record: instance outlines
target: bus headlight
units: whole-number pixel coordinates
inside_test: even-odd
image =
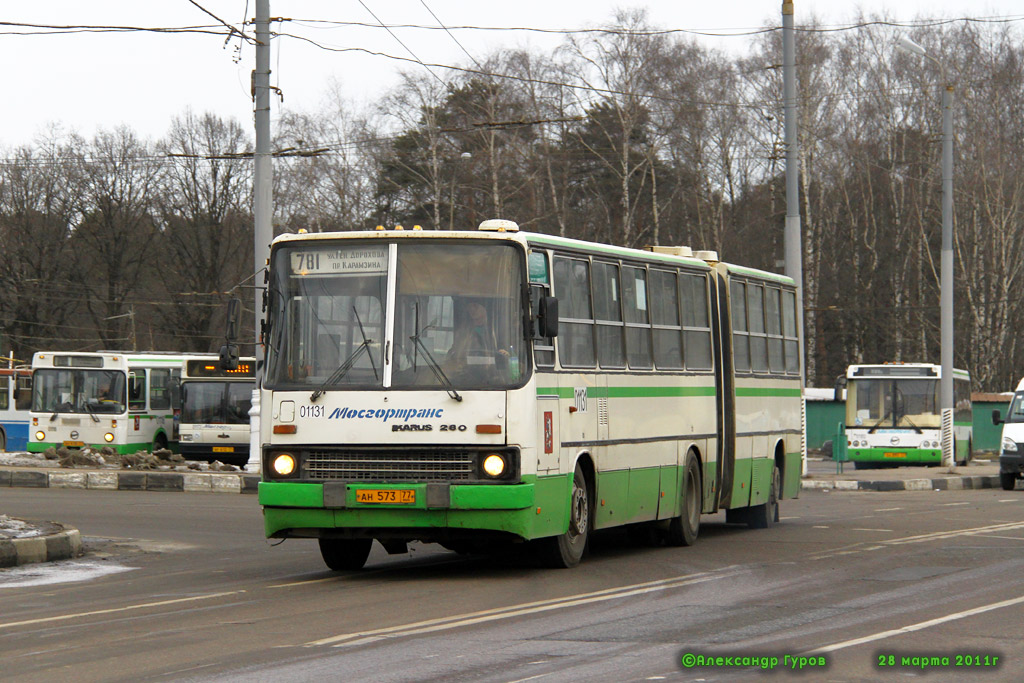
[[[179,437],[180,441],[185,442],[193,442],[193,433],[181,433]]]
[[[1016,442],[1011,439],[1005,436],[1002,440],[1002,451],[1008,453],[1016,453],[1018,449]]]
[[[495,454],[490,454],[484,457],[482,464],[482,470],[489,476],[495,478],[502,476],[505,472],[507,467],[505,459],[501,455]]]
[[[295,471],[296,465],[295,459],[292,455],[286,454],[281,454],[274,457],[272,464],[272,468],[275,474],[282,476],[289,476]]]
[[[111,443],[113,442],[115,437],[113,433],[108,432],[104,434],[104,438],[107,443]]]
[[[42,441],[44,440],[46,435],[44,431],[40,430],[35,433],[35,437],[38,441]]]

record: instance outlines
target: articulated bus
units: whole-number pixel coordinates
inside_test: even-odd
[[[104,351],[100,352],[38,352],[32,357],[33,385],[31,409],[31,437],[28,444],[29,452],[42,452],[51,447],[77,449],[110,447],[120,454],[177,447],[177,413],[179,409],[179,388],[183,355],[158,352]]]
[[[261,390],[262,480],[257,488],[268,538],[317,538],[325,564],[336,570],[362,568],[376,538],[390,554],[404,552],[410,540],[437,542],[458,552],[496,551],[514,546],[549,567],[577,565],[593,531],[625,525],[678,547],[696,542],[702,515],[725,509],[727,521],[763,528],[778,522],[778,500],[797,496],[802,467],[802,386],[794,282],[787,277],[719,262],[714,252],[657,253],[523,232],[512,221],[485,221],[477,231],[437,232],[396,230],[282,235],[273,241],[269,263],[265,374]]]
[[[31,399],[31,369],[27,367],[16,367],[12,368],[0,368],[0,451],[25,451],[28,438],[30,417],[29,410]]]
[[[941,433],[942,422],[939,394],[942,366],[922,363],[887,363],[872,365],[850,365],[846,374],[847,392],[845,425],[848,458],[859,469],[915,464],[942,464]],[[965,464],[972,458],[972,412],[969,374],[963,370],[953,369],[954,404],[953,425],[955,448],[954,460],[958,464]]]
[[[222,369],[218,355],[188,356],[183,362],[181,382],[180,453],[188,459],[214,461],[241,466],[245,465],[249,458],[250,421],[249,412],[255,387],[255,358],[243,358],[234,369]]]

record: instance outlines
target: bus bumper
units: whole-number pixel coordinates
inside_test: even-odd
[[[1014,454],[1000,453],[999,460],[999,469],[1000,473],[1011,473],[1017,476],[1024,474],[1024,455]]]
[[[266,537],[319,536],[318,530],[352,529],[369,536],[389,536],[400,530],[422,539],[443,538],[459,531],[503,532],[526,540],[563,533],[568,524],[568,503],[571,492],[571,480],[567,475],[532,479],[519,484],[501,485],[453,485],[403,484],[390,485],[327,483],[259,482],[258,498],[263,510]],[[356,490],[383,489],[414,490],[416,502],[404,505],[363,503],[356,502]]]
[[[941,449],[906,449],[892,448],[888,449],[878,448],[858,448],[848,447],[848,461],[858,462],[889,463],[896,465],[908,463],[941,463],[942,457]]]

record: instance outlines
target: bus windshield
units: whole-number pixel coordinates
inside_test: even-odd
[[[379,241],[317,242],[283,246],[274,253],[271,277],[270,338],[267,353],[267,387],[274,389],[472,389],[498,389],[522,385],[528,370],[527,342],[523,325],[523,255],[514,245],[495,241],[403,240],[397,244],[394,272],[390,272],[390,246]],[[391,365],[385,373],[385,355],[391,343]],[[389,310],[389,286],[394,293],[393,310]]]
[[[939,382],[935,379],[880,378],[851,380],[848,390],[851,394],[848,404],[848,425],[857,427],[904,428],[937,427],[940,423],[940,414],[938,408],[938,394]]]
[[[253,381],[239,382],[211,381],[189,381],[184,384],[184,398],[182,403],[181,424],[248,424],[252,390],[255,386]]]
[[[33,384],[32,411],[62,413],[112,413],[119,414],[125,412],[125,393],[126,383],[124,373],[116,370],[82,369],[37,369],[33,376]]]
[[[1017,392],[1013,398],[1006,416],[1005,422],[1010,423],[1024,423],[1024,392]]]

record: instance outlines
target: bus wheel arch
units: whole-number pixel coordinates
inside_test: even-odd
[[[779,489],[777,495],[777,500],[782,500],[785,496],[784,482],[786,481],[786,445],[784,439],[780,438],[776,443],[774,451],[774,461],[776,469],[780,479]]]
[[[569,509],[567,530],[559,535],[538,539],[533,542],[536,558],[545,566],[553,568],[570,568],[578,565],[588,546],[590,536],[594,526],[594,504],[596,493],[595,469],[589,453],[580,453],[574,464],[568,501]]]
[[[699,534],[700,524],[700,517],[703,507],[703,471],[699,455],[695,448],[691,447],[688,451],[684,460],[680,493],[680,514],[670,520],[665,539],[667,544],[671,546],[690,546],[695,544]]]
[[[162,431],[158,431],[154,436],[153,443],[153,451],[155,451],[168,448],[168,439],[166,433]]]

